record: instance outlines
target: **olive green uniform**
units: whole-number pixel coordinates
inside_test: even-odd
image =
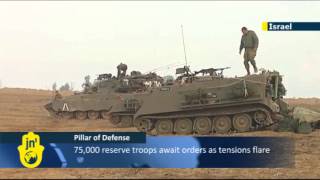
[[[256,64],[254,59],[256,55],[257,49],[259,44],[259,40],[255,32],[251,30],[249,30],[246,34],[242,35],[239,52],[241,52],[243,48],[245,49],[244,56],[244,64],[248,74],[250,74],[249,65],[248,61],[249,62],[250,60],[250,62],[254,68],[255,72],[257,72],[257,69]]]
[[[127,66],[126,64],[120,63],[117,67],[118,72],[117,73],[117,78],[122,78],[126,76]]]

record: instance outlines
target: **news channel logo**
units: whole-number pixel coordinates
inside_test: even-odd
[[[40,136],[32,132],[28,132],[28,133],[23,135],[22,138],[22,144],[18,146],[19,155],[20,157],[20,161],[23,166],[27,168],[35,168],[39,166],[41,164],[43,152],[45,148],[40,143]]]

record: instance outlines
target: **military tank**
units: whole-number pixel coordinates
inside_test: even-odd
[[[60,93],[57,91],[51,102],[45,105],[45,107],[51,116],[62,119],[77,119],[81,120],[88,119],[110,119],[109,114],[114,104],[118,102],[121,94],[139,94],[162,83],[162,78],[155,73],[142,74],[138,71],[132,71],[130,75],[126,75],[126,67],[124,72],[122,72],[118,65],[118,73],[117,77],[113,76],[109,73],[98,75],[93,84],[89,83],[88,77],[85,78],[85,82],[83,85],[83,91],[70,96],[62,97]],[[128,127],[132,126],[132,120],[124,117],[115,121],[111,119],[111,123],[118,127]]]
[[[282,76],[276,71],[269,71],[263,70],[261,73],[242,77],[223,77],[223,70],[228,68],[214,68],[204,69],[192,73],[187,66],[175,70],[179,76],[173,84],[166,85],[138,94],[122,94],[115,106],[111,109],[110,114],[114,121],[119,121],[124,118],[130,119],[138,130],[150,134],[203,134],[253,131],[271,126],[283,118],[287,105],[283,100],[286,90],[282,82]]]

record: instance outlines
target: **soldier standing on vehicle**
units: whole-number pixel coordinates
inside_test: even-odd
[[[60,94],[58,90],[56,90],[55,93],[54,99],[62,99],[62,95]]]
[[[127,66],[126,64],[120,63],[117,67],[118,72],[117,73],[117,78],[122,78],[126,76]]]
[[[254,61],[259,43],[259,40],[255,32],[251,30],[249,30],[245,27],[242,27],[241,32],[242,30],[243,35],[242,35],[240,47],[239,52],[240,55],[241,53],[243,48],[245,49],[244,56],[244,63],[247,73],[247,75],[250,75],[250,71],[249,60],[254,69],[254,72],[257,73],[258,71],[255,60]]]

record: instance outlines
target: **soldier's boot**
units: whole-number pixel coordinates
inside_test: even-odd
[[[254,68],[254,72],[257,73],[258,72],[258,68],[257,68],[255,60],[252,60],[250,61],[252,65]]]
[[[247,60],[245,60],[244,63],[245,69],[246,67],[247,75],[250,75],[250,68],[249,64]]]

